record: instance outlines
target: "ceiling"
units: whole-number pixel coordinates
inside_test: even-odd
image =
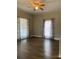
[[[43,0],[45,4],[44,10],[43,11],[39,10],[35,11],[34,10],[32,6],[29,1],[30,0],[17,0],[17,8],[18,8],[25,11],[29,13],[35,14],[36,13],[40,13],[49,12],[56,11],[61,9],[61,0]]]

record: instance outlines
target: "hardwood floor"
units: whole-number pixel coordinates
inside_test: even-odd
[[[17,47],[17,59],[59,59],[61,58],[58,58],[59,50],[59,41],[55,41],[46,39],[36,38],[30,38],[32,39],[27,39],[19,41],[18,40]]]

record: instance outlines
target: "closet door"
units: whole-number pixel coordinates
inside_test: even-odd
[[[29,34],[29,29],[28,24],[28,20],[24,18],[20,18],[20,35],[21,39],[27,38]]]

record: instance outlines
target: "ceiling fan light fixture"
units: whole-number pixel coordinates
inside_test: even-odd
[[[43,10],[44,10],[45,3],[43,2],[41,1],[43,0],[31,0],[31,3],[34,8],[34,10],[40,10],[38,9]]]
[[[36,10],[40,9],[36,6],[35,9]]]

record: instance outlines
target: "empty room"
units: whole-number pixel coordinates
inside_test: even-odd
[[[17,0],[17,59],[61,59],[61,48],[60,50],[61,46],[60,42],[61,40],[61,0]]]

